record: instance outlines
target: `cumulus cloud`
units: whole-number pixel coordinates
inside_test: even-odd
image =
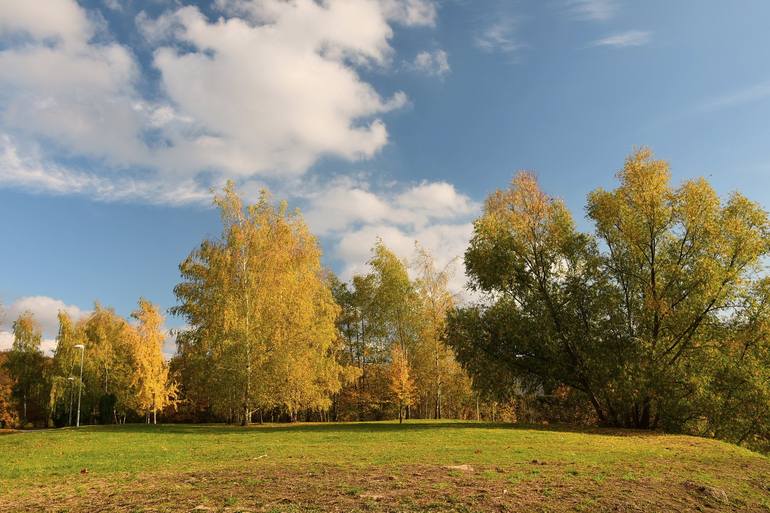
[[[647,31],[635,30],[631,30],[624,32],[610,35],[592,42],[590,46],[603,46],[619,48],[641,46],[648,44],[651,40],[651,33]]]
[[[25,312],[31,312],[40,326],[43,334],[43,340],[40,348],[47,354],[52,354],[56,346],[55,336],[58,330],[58,312],[63,311],[70,315],[75,321],[90,313],[74,305],[69,305],[60,300],[46,296],[28,296],[19,298],[4,309],[4,318],[0,326],[0,350],[7,350],[11,348],[14,339],[11,330],[13,321]]]
[[[315,233],[323,235],[346,230],[357,224],[374,224],[386,221],[392,225],[422,227],[438,220],[456,219],[469,216],[478,212],[480,206],[467,196],[457,191],[453,185],[446,182],[424,182],[396,190],[386,190],[374,193],[364,178],[340,177],[322,185],[315,184],[298,193],[297,197],[307,203],[306,218]]]
[[[392,66],[392,25],[433,26],[436,20],[436,3],[428,0],[334,0],[330,2],[266,0],[220,0],[215,4],[223,16],[213,21],[194,6],[174,7],[157,18],[141,13],[135,21],[152,53],[152,71],[143,67],[130,48],[113,41],[104,24],[73,0],[42,0],[34,3],[10,0],[0,3],[0,132],[25,146],[20,159],[39,161],[35,188],[43,190],[52,183],[54,192],[64,193],[69,185],[75,193],[114,189],[100,198],[143,198],[159,190],[157,201],[167,201],[164,189],[189,189],[193,181],[214,176],[247,180],[257,176],[279,178],[302,175],[322,157],[331,156],[354,161],[373,157],[389,140],[383,116],[408,102],[403,91],[384,97],[358,72],[363,68]],[[449,64],[436,53],[435,70],[442,74]],[[85,169],[71,169],[60,164],[65,161],[85,162]],[[19,175],[7,173],[5,184],[17,185]]]
[[[25,312],[31,312],[41,327],[44,335],[48,336],[52,336],[56,334],[58,330],[58,312],[63,311],[68,314],[75,320],[89,313],[74,305],[67,305],[61,300],[45,296],[29,296],[19,298],[5,309],[5,323],[9,326],[20,315]]]
[[[335,256],[345,262],[341,276],[348,280],[353,274],[367,272],[366,263],[371,256],[371,248],[378,238],[401,258],[410,261],[415,257],[415,241],[431,253],[438,267],[451,266],[453,271],[452,278],[448,285],[451,292],[461,297],[466,296],[466,279],[462,262],[462,258],[472,234],[473,227],[471,221],[459,223],[434,224],[420,228],[400,227],[383,223],[364,226],[344,233],[339,238]]]
[[[378,235],[402,257],[411,257],[417,239],[443,264],[462,254],[471,231],[470,220],[480,207],[448,182],[430,182],[373,188],[365,178],[353,176],[325,180],[305,173],[327,155],[351,161],[373,158],[389,141],[385,116],[408,102],[405,92],[379,93],[365,77],[364,71],[382,71],[404,62],[393,49],[394,27],[434,27],[437,22],[437,3],[432,0],[259,0],[216,0],[211,17],[195,7],[167,1],[167,10],[158,16],[139,13],[134,22],[151,60],[148,64],[111,36],[104,21],[73,0],[0,1],[0,185],[53,194],[78,194],[102,201],[136,201],[176,205],[210,202],[209,189],[232,177],[249,199],[263,183],[276,190],[276,195],[306,206],[306,218],[315,232],[332,242],[332,257],[340,261],[347,277],[368,259],[370,249]],[[477,45],[489,51],[512,52],[519,46],[514,37],[515,22],[499,19],[479,35]],[[444,76],[451,71],[445,50],[420,52],[408,66],[429,75]],[[50,300],[45,311],[46,338],[54,336],[56,310],[64,305]],[[120,3],[105,0],[106,7],[119,8]]]
[[[401,107],[407,98],[402,92],[384,100],[368,83],[360,79],[348,62],[385,64],[391,50],[387,42],[393,33],[376,5],[366,2],[334,2],[326,6],[309,1],[293,3],[276,2],[270,14],[273,23],[266,25],[251,25],[242,19],[234,18],[211,23],[194,7],[185,7],[172,14],[181,30],[174,31],[173,40],[194,46],[195,52],[181,52],[174,46],[165,46],[155,50],[154,65],[160,71],[162,86],[179,110],[200,127],[191,134],[177,133],[172,136],[173,145],[163,151],[170,164],[226,170],[235,175],[302,173],[322,155],[335,155],[352,160],[372,157],[387,141],[387,131],[383,122],[374,116]]]
[[[379,238],[399,256],[408,260],[414,256],[416,240],[431,252],[439,265],[444,266],[462,257],[472,232],[471,219],[479,213],[480,205],[456,190],[453,185],[445,182],[424,182],[396,190],[372,191],[365,179],[353,179],[345,176],[319,188],[311,187],[311,192],[301,193],[307,205],[306,218],[312,230],[326,240],[332,248],[331,257],[341,262],[342,276],[346,280],[356,273],[363,272],[372,247]],[[465,279],[462,266],[458,266],[451,287],[454,292],[461,293],[464,289]]]
[[[75,2],[65,0],[36,2],[10,1],[0,3],[0,42],[5,42],[0,53],[0,83],[3,99],[0,109],[0,122],[4,131],[12,131],[26,138],[50,141],[55,149],[66,155],[89,155],[113,163],[137,163],[136,156],[144,153],[140,138],[142,127],[142,115],[134,110],[136,95],[133,85],[139,74],[132,53],[123,46],[110,43],[91,43],[99,28]]]
[[[437,50],[432,52],[428,51],[423,51],[417,54],[413,62],[409,64],[409,68],[418,72],[431,76],[443,77],[449,73],[451,69],[448,60],[448,56],[445,50]]]

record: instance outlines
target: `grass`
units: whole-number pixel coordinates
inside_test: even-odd
[[[225,511],[230,512],[397,511],[475,512],[480,511],[745,511],[770,512],[770,459],[726,443],[698,438],[628,431],[548,429],[470,422],[410,422],[406,424],[384,423],[269,425],[246,428],[202,425],[110,426],[31,432],[0,436],[0,511],[73,513],[78,511],[135,512]]]

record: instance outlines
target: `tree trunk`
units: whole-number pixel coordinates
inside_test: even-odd
[[[153,424],[156,425],[157,423],[157,410],[155,409],[153,409]]]

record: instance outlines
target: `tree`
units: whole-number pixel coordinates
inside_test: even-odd
[[[39,348],[42,340],[42,332],[32,313],[27,311],[22,313],[13,323],[12,328],[14,339],[6,364],[10,374],[15,383],[14,390],[22,405],[22,423],[26,424],[29,420],[28,411],[29,402],[39,397],[36,393],[44,383],[43,374],[43,355]]]
[[[373,304],[377,306],[374,315],[382,325],[381,340],[378,349],[385,355],[389,354],[391,344],[397,344],[406,349],[414,346],[419,336],[421,318],[419,306],[419,298],[413,282],[409,278],[406,262],[400,259],[389,249],[385,246],[382,240],[378,240],[372,250],[373,255],[369,262],[374,290]]]
[[[369,270],[365,275],[354,275],[349,286],[337,283],[333,288],[336,299],[343,312],[338,319],[338,329],[342,335],[345,352],[360,369],[360,378],[342,393],[343,413],[358,420],[384,418],[392,402],[388,388],[391,350],[394,345],[399,345],[412,356],[420,354],[418,349],[421,326],[423,321],[420,300],[413,282],[409,277],[406,262],[398,257],[378,239],[372,249],[372,256],[368,262]],[[355,410],[355,414],[350,416],[351,410]]]
[[[136,395],[139,408],[147,413],[148,424],[151,412],[153,425],[157,423],[157,412],[175,401],[176,385],[169,380],[169,369],[164,359],[162,350],[165,337],[162,329],[164,320],[157,307],[144,298],[140,298],[137,310],[133,312],[132,316],[138,323],[133,357],[135,369],[132,376],[132,384]]]
[[[404,409],[413,403],[414,384],[409,371],[409,365],[405,350],[399,345],[393,345],[391,350],[390,377],[389,387],[398,407],[398,413],[399,423],[403,423]]]
[[[118,422],[132,412],[139,410],[138,400],[133,382],[136,369],[134,358],[138,336],[135,328],[110,308],[106,308],[97,303],[89,316],[78,323],[77,328],[81,343],[85,345],[82,391],[83,414],[86,422],[90,418],[98,418],[101,423]]]
[[[221,239],[204,241],[180,266],[183,281],[174,290],[181,304],[171,311],[185,317],[190,327],[178,337],[180,356],[188,362],[180,366],[186,369],[184,388],[187,393],[204,393],[213,408],[232,419],[239,418],[243,424],[249,423],[255,410],[280,408],[293,419],[300,409],[325,410],[331,405],[330,396],[339,390],[344,370],[335,360],[338,339],[335,325],[338,309],[323,276],[318,243],[310,233],[299,212],[289,212],[285,203],[275,208],[265,190],[258,202],[245,208],[230,182],[221,195],[214,197],[224,223]]]
[[[76,366],[79,362],[79,351],[74,347],[82,338],[77,327],[67,312],[62,310],[58,314],[59,327],[56,339],[57,343],[53,358],[51,395],[50,399],[52,414],[56,415],[60,412],[65,412],[67,425],[71,425],[72,421],[74,394],[77,388],[79,379],[75,373]],[[65,423],[61,419],[59,423]]]
[[[460,409],[460,404],[470,399],[471,394],[470,385],[467,375],[457,362],[451,349],[446,344],[443,338],[447,313],[454,307],[455,299],[448,287],[452,274],[453,261],[442,269],[438,269],[431,254],[422,246],[415,244],[417,254],[412,266],[416,273],[415,288],[419,297],[421,318],[418,342],[412,357],[416,386],[426,407],[425,415],[429,417],[428,406],[432,402],[432,412],[435,419],[442,419],[444,403],[454,402],[456,414]]]
[[[596,236],[577,232],[565,204],[541,192],[532,174],[517,174],[510,189],[494,193],[487,199],[483,216],[475,222],[473,238],[466,254],[466,266],[475,289],[488,295],[488,304],[455,310],[450,314],[446,337],[474,377],[483,382],[485,373],[505,376],[501,382],[546,393],[564,384],[589,401],[602,424],[648,428],[662,426],[674,430],[693,430],[717,420],[707,412],[725,395],[717,389],[733,370],[740,375],[755,372],[766,377],[765,342],[744,343],[750,320],[764,318],[767,307],[758,276],[761,260],[767,253],[768,217],[760,207],[736,192],[723,203],[705,180],[691,180],[672,187],[667,163],[653,159],[650,150],[640,150],[629,156],[618,175],[619,185],[614,191],[595,190],[588,197],[588,216],[596,225]],[[763,394],[736,394],[729,396],[749,401]],[[750,387],[733,376],[732,383],[745,392]],[[740,357],[744,347],[751,357]]]
[[[19,422],[17,410],[13,398],[13,381],[8,373],[5,365],[8,357],[8,352],[0,352],[0,428],[14,428]]]

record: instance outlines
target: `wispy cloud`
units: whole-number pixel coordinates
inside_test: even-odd
[[[138,178],[119,173],[111,176],[103,176],[76,169],[70,168],[42,158],[34,152],[23,153],[7,134],[0,133],[0,187],[13,187],[34,192],[41,192],[56,195],[83,195],[95,200],[110,202],[116,201],[174,205],[201,204],[209,204],[211,199],[210,192],[193,179],[185,178],[174,180],[160,180],[156,177],[148,179]]]
[[[444,78],[451,70],[448,60],[448,55],[446,51],[442,50],[437,50],[432,52],[428,51],[423,51],[417,54],[413,62],[407,64],[406,68],[431,76]]]
[[[770,98],[770,81],[765,81],[754,85],[715,97],[708,101],[702,104],[698,110],[703,112],[719,110],[725,108],[733,107],[759,101]]]
[[[567,11],[573,18],[581,20],[602,21],[606,21],[612,18],[617,11],[617,6],[615,0],[567,0],[566,5]]]
[[[512,53],[524,46],[516,39],[516,29],[518,25],[516,18],[503,18],[488,25],[476,35],[474,42],[477,47],[486,52],[493,52]]]
[[[592,42],[589,46],[606,46],[619,48],[641,46],[648,44],[651,40],[652,32],[637,30],[630,30],[623,32],[610,35]]]

